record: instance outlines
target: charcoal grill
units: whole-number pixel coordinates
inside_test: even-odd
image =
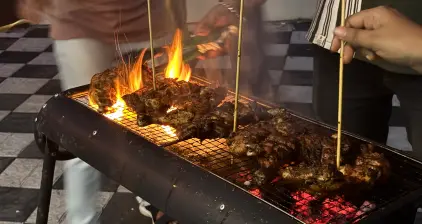
[[[43,106],[35,121],[35,134],[38,146],[45,152],[42,181],[41,186],[42,190],[36,224],[46,223],[53,179],[54,166],[56,159],[68,159],[75,155],[134,193],[140,196],[172,217],[184,224],[217,223],[243,224],[248,223],[305,223],[311,220],[296,207],[307,198],[298,199],[293,191],[275,182],[259,188],[249,188],[244,183],[250,178],[251,170],[256,166],[253,160],[246,158],[237,158],[229,153],[224,139],[206,140],[202,143],[195,139],[180,141],[169,133],[171,128],[154,125],[142,128],[136,125],[136,115],[125,108],[123,120],[111,120],[98,113],[89,105],[87,94],[88,86],[82,86],[56,95]],[[414,204],[422,193],[422,164],[408,156],[402,154],[391,148],[373,143],[383,152],[392,165],[392,174],[388,185],[379,187],[361,196],[377,207],[358,213],[360,205],[364,200],[355,203],[351,200],[346,203],[356,206],[355,215],[344,218],[344,211],[338,211],[338,223],[373,223],[381,220],[401,208]],[[317,125],[327,129],[332,128],[321,123],[292,114],[300,119],[304,119],[310,125]],[[337,198],[331,198],[330,202],[320,201],[321,206],[327,207]],[[364,142],[368,141],[352,134],[345,134]],[[317,214],[313,212],[311,217],[331,215],[326,213]],[[67,152],[59,151],[59,146],[65,148]],[[341,198],[347,201],[347,195]]]

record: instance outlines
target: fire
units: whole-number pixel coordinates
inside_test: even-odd
[[[121,74],[115,84],[116,94],[116,103],[110,108],[110,112],[104,114],[108,119],[121,121],[124,115],[124,110],[126,105],[124,101],[121,97],[126,94],[129,94],[143,87],[142,76],[142,68],[143,58],[147,49],[144,49],[141,53],[137,61],[129,73],[127,69],[125,74]],[[167,48],[169,60],[168,66],[165,71],[165,77],[176,79],[179,81],[190,81],[191,69],[189,65],[184,63],[183,58],[183,46],[182,42],[183,38],[182,31],[177,28],[171,46]],[[170,136],[175,137],[176,135],[172,128],[168,126],[162,126],[163,130]],[[89,105],[95,109],[98,109],[98,105],[89,98]],[[166,112],[168,113],[178,108],[172,107]],[[126,63],[124,67],[126,68]]]
[[[168,135],[172,137],[177,137],[177,136],[173,128],[169,126],[163,125],[161,127],[166,133]],[[172,111],[177,110],[177,108],[173,106],[171,106],[167,111],[166,113],[170,113]]]
[[[183,38],[182,31],[179,29],[177,29],[174,36],[173,41],[167,52],[169,57],[168,61],[169,61],[168,65],[165,71],[165,77],[168,78],[176,79],[179,81],[189,81],[190,79],[191,73],[191,69],[189,65],[184,63],[183,58],[183,46],[182,42]]]

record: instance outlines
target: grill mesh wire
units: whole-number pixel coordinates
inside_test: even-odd
[[[353,203],[353,198],[349,199],[346,196],[346,201],[351,200],[353,204],[344,201],[342,196],[340,200],[336,197],[330,197],[330,201],[325,200],[313,200],[312,204],[307,211],[303,211],[304,206],[308,206],[308,202],[312,200],[310,195],[306,195],[302,194],[302,198],[293,197],[294,191],[283,186],[279,183],[275,182],[259,188],[251,188],[245,185],[245,181],[251,180],[253,171],[258,167],[255,160],[250,158],[241,158],[235,157],[227,151],[226,139],[205,140],[201,142],[197,139],[191,139],[184,141],[177,141],[177,137],[171,135],[160,125],[152,125],[145,127],[138,127],[136,120],[136,114],[125,108],[123,119],[114,121],[151,142],[159,146],[163,146],[168,150],[196,165],[201,167],[219,176],[248,191],[253,195],[262,199],[287,213],[291,214],[303,222],[314,223],[326,223],[322,220],[330,220],[330,223],[347,223],[354,222],[370,214],[374,209],[370,209],[374,204],[379,209],[399,198],[404,194],[422,187],[422,175],[419,169],[411,164],[396,156],[386,153],[392,167],[392,172],[388,185],[376,187],[368,193],[363,195]],[[72,99],[94,110],[89,104],[87,92],[81,92],[71,96]],[[372,204],[361,206],[365,200],[370,201]],[[174,128],[169,128],[174,134]],[[234,98],[229,95],[228,100]]]

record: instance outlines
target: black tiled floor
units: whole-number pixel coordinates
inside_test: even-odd
[[[36,94],[45,95],[53,95],[61,92],[60,81],[58,80],[49,80],[46,84],[37,91]]]
[[[313,72],[311,71],[284,71],[281,78],[281,84],[284,85],[304,86],[312,86],[313,84]]]
[[[0,38],[0,50],[5,50],[11,46],[12,44],[18,40],[18,38]]]
[[[35,118],[38,115],[35,113],[10,113],[10,114],[6,116],[3,120],[0,121],[0,132],[25,133],[33,133],[34,122]]]
[[[291,44],[289,45],[288,54],[286,55],[292,56],[309,57],[313,57],[315,54],[314,49],[316,48],[312,45],[308,44],[309,45],[301,44]]]
[[[274,38],[274,41],[270,41],[273,42],[275,44],[286,44],[290,43],[291,35],[291,33],[289,32],[279,32],[275,34],[273,34],[275,35],[270,38]]]
[[[48,27],[38,27],[38,28],[30,30],[24,37],[39,38],[47,38],[49,35],[49,31]]]
[[[36,144],[34,140],[32,143],[27,146],[24,150],[22,150],[18,156],[18,158],[22,158],[39,159],[43,159],[44,156],[43,155]]]
[[[265,59],[265,63],[267,64],[267,68],[270,70],[282,70],[284,67],[285,61],[285,57],[281,56],[266,56]]]
[[[51,45],[44,51],[47,52],[53,52],[53,45]]]
[[[50,79],[54,77],[58,73],[57,66],[53,65],[26,65],[20,69],[15,73],[14,72],[13,77],[36,78],[45,78]]]
[[[294,23],[294,27],[295,31],[308,31],[311,24],[311,21],[304,21],[302,22]]]
[[[0,63],[28,63],[40,54],[40,52],[19,52],[9,51],[5,51],[0,54]]]
[[[30,97],[30,94],[0,94],[0,110],[6,110],[11,111],[15,109],[27,99]]]
[[[100,222],[103,224],[125,224],[130,223],[149,224],[151,223],[151,219],[145,217],[140,214],[138,207],[139,206],[136,200],[134,195],[130,193],[117,193],[112,196],[106,208],[104,209],[100,218]]]
[[[10,157],[0,157],[0,173],[6,169],[8,165],[10,165],[13,161],[16,158]]]
[[[12,188],[0,187],[0,220],[5,221],[24,222],[31,214],[37,206],[37,201],[39,189]]]

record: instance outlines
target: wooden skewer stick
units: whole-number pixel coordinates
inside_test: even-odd
[[[341,152],[341,146],[342,126],[342,111],[343,105],[342,107],[343,101],[343,80],[344,64],[343,59],[344,61],[344,45],[345,45],[344,41],[341,41],[340,55],[339,74],[339,80],[338,101],[338,118],[337,137],[337,141],[336,160],[336,164],[338,169],[340,168]],[[346,5],[345,0],[341,0],[341,26],[345,26],[345,11]]]
[[[237,57],[236,74],[236,80],[235,95],[234,114],[234,119],[233,132],[236,132],[237,128],[238,109],[239,93],[239,84],[240,72],[241,58],[242,38],[243,18],[244,0],[240,0],[240,5],[239,24],[238,43]]]
[[[154,50],[153,38],[152,29],[152,25],[151,8],[151,0],[147,0],[148,10],[148,17],[149,29],[150,47],[150,51],[152,62],[151,60],[152,66],[153,86],[153,89],[156,90],[156,84],[155,77],[156,79],[155,71],[155,67]]]

